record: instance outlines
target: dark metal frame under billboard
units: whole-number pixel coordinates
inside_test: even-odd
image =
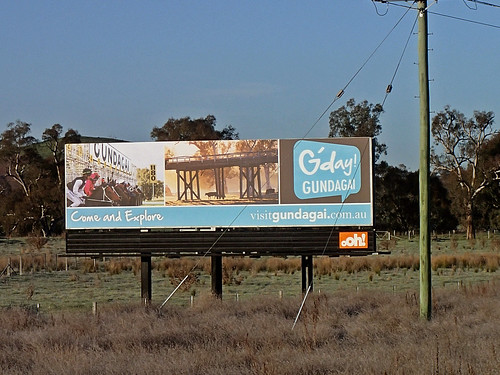
[[[302,291],[313,285],[313,256],[364,256],[376,253],[376,236],[373,228],[361,227],[356,228],[314,227],[296,227],[292,228],[241,228],[202,230],[77,230],[67,230],[66,235],[66,256],[75,257],[89,257],[93,258],[135,256],[141,258],[141,299],[150,302],[152,295],[151,257],[156,256],[176,257],[189,256],[211,256],[212,293],[218,297],[222,298],[222,257],[227,256],[248,256],[252,257],[271,256],[301,256],[302,264]],[[340,232],[367,232],[367,248],[340,248],[339,237]]]

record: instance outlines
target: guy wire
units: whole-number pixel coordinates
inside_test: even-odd
[[[304,305],[308,296],[309,292],[312,287],[312,280],[310,280],[308,287],[301,304],[292,327],[292,331],[293,330],[299,318]],[[332,237],[336,222],[335,223],[334,225],[333,225],[328,238],[323,249],[321,256],[324,256],[325,253],[331,238]],[[361,155],[361,159],[358,165],[354,174],[356,174],[358,171],[361,165],[361,160],[363,160],[366,150],[366,146]],[[342,201],[340,211],[341,213],[344,206],[344,202],[343,203]],[[337,219],[338,221],[338,216]]]
[[[339,92],[327,108],[323,112],[308,130],[301,139],[305,139],[308,135],[315,127],[326,113],[343,94],[347,88],[381,46],[387,39],[407,14],[411,8],[409,8],[400,18],[374,50],[347,83]],[[167,302],[186,280],[189,275],[199,264],[213,248],[236,220],[249,205],[245,205],[237,215],[210,247],[196,263],[173,291],[159,307],[159,312]],[[325,252],[332,234],[333,234],[333,227],[323,251],[323,255]]]

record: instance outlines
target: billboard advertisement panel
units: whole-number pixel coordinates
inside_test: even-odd
[[[373,192],[372,139],[363,138],[349,138],[164,142],[68,144],[65,150],[66,184],[66,229],[125,229],[233,227],[367,226],[373,226]]]

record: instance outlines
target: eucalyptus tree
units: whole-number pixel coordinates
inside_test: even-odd
[[[63,127],[59,124],[54,124],[52,127],[45,129],[42,135],[42,139],[44,142],[44,146],[50,151],[52,162],[57,174],[57,179],[60,186],[62,186],[64,182],[64,145],[67,143],[80,143],[81,137],[79,133],[74,129],[70,129],[63,135]]]
[[[495,181],[500,181],[500,166],[496,163],[488,163],[484,151],[487,141],[498,133],[493,129],[494,117],[493,112],[481,111],[474,111],[473,118],[468,118],[462,113],[445,105],[445,109],[434,116],[431,129],[434,140],[434,145],[431,152],[431,162],[436,172],[449,181],[448,188],[454,191],[453,198],[460,214],[464,227],[465,225],[468,240],[475,237],[474,217],[475,213],[475,204],[479,195]]]
[[[40,166],[41,158],[36,149],[37,139],[30,135],[31,131],[31,124],[18,120],[15,122],[9,123],[6,130],[0,134],[0,160],[2,163],[2,168],[1,175],[14,182],[17,186],[21,188],[25,196],[29,196],[32,190],[40,176]]]
[[[64,215],[64,195],[62,182],[64,173],[63,158],[64,143],[79,141],[78,132],[69,129],[62,138],[62,125],[56,124],[44,131],[42,137],[44,142],[39,142],[35,137],[31,136],[31,124],[19,120],[7,125],[7,129],[0,134],[0,224],[5,234],[12,234],[25,235],[29,233],[46,236],[61,231]]]
[[[356,104],[355,100],[352,98],[347,101],[346,105],[330,113],[329,122],[330,130],[329,137],[372,137],[374,141],[374,145],[375,163],[379,160],[381,156],[387,154],[387,146],[379,142],[377,137],[382,133],[382,126],[380,123],[380,116],[384,111],[381,104],[370,104],[365,100],[360,103]]]
[[[227,126],[221,130],[216,130],[216,119],[213,115],[209,115],[205,118],[191,119],[190,117],[186,117],[178,119],[170,118],[162,127],[154,127],[150,134],[151,138],[156,141],[186,141],[209,140],[225,140],[238,139],[238,134],[232,125]]]

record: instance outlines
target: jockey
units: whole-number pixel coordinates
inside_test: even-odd
[[[95,189],[96,185],[97,187],[96,183],[100,177],[98,173],[92,173],[88,179],[86,181],[84,187],[84,192],[86,196],[90,196]]]
[[[70,207],[77,207],[82,205],[85,203],[84,199],[86,195],[84,191],[85,184],[91,174],[91,170],[89,168],[85,168],[82,172],[82,176],[75,178],[72,182],[68,183],[65,189],[67,198],[71,202]]]

